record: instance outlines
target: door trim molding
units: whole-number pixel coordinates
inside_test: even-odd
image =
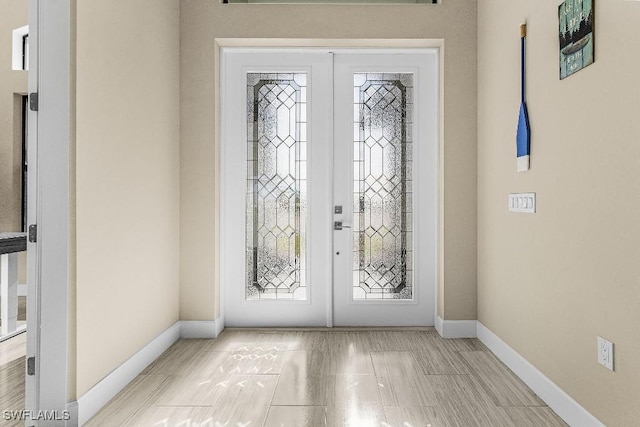
[[[70,0],[50,1],[29,0],[30,51],[28,83],[29,93],[40,93],[38,112],[28,110],[28,156],[30,168],[28,188],[28,224],[38,224],[37,243],[28,243],[28,310],[27,357],[35,357],[35,375],[26,377],[25,409],[35,413],[41,410],[63,412],[67,406],[67,398],[76,391],[70,389],[69,370],[74,370],[75,366],[69,366],[69,354],[75,343],[69,338],[69,289],[73,272],[72,252],[70,190],[72,183],[71,155],[73,135],[71,129],[73,101],[72,86],[72,61],[74,60],[71,43],[73,25]]]
[[[272,47],[273,48],[285,48],[289,47],[296,48],[322,48],[335,49],[340,48],[373,49],[379,49],[390,48],[394,49],[429,48],[440,48],[444,46],[444,39],[333,39],[311,39],[289,38],[215,38],[216,48],[225,47],[258,48]]]

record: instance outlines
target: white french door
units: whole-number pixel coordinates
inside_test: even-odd
[[[368,52],[313,50],[224,49],[223,54],[222,96],[221,275],[226,326],[384,326],[433,325],[435,293],[437,104],[438,96],[437,54],[436,50]]]
[[[332,59],[329,53],[282,52],[274,53],[247,52],[241,49],[223,52],[224,71],[221,83],[222,95],[222,133],[221,258],[225,324],[229,326],[326,326],[331,278],[331,161],[332,123],[331,90]]]
[[[419,54],[355,54],[335,56],[334,69],[334,198],[336,206],[342,206],[342,213],[334,215],[336,221],[342,222],[343,229],[334,231],[333,321],[337,325],[392,326],[433,325],[435,269],[435,213],[437,81],[435,55]]]

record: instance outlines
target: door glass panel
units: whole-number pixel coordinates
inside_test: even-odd
[[[247,73],[247,114],[248,141],[246,233],[247,256],[246,300],[307,300],[305,248],[307,205],[306,170],[306,87],[307,78],[306,73]]]
[[[412,254],[412,147],[413,73],[355,73],[354,78],[354,237],[353,300],[413,299]]]

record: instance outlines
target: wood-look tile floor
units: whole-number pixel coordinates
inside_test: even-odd
[[[24,426],[24,421],[6,421],[2,415],[2,411],[7,410],[20,410],[24,409],[25,395],[25,366],[26,344],[26,333],[22,333],[4,341],[0,342],[0,425],[5,426]]]
[[[433,329],[419,330],[273,330],[225,330],[216,340],[179,340],[89,421],[88,426],[274,427],[333,426],[383,427],[498,426],[534,427],[566,425],[551,409],[476,339],[442,339]]]

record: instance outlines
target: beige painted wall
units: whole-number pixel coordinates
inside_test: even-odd
[[[640,67],[640,3],[607,0],[596,2],[596,63],[561,82],[558,77],[557,1],[513,0],[480,0],[479,5],[478,49],[478,319],[609,427],[637,425],[640,418],[640,289],[639,255],[640,225],[637,212],[640,207],[640,144],[640,85],[637,78]],[[515,173],[515,133],[519,102],[519,25],[525,18],[528,23],[528,105],[532,128],[532,155],[530,172]],[[538,212],[534,215],[507,213],[507,192],[536,191]],[[596,337],[600,335],[614,342],[616,372],[611,372],[596,364]]]
[[[0,8],[1,12],[0,17],[0,52],[0,232],[21,231],[21,207],[22,177],[21,172],[22,150],[22,112],[21,95],[27,94],[27,71],[12,71],[12,30],[28,24],[27,0],[3,0]],[[26,283],[26,253],[19,255],[19,283]]]
[[[159,334],[178,320],[179,308],[179,103],[179,19],[178,0],[85,0],[77,2],[76,115],[76,246],[77,347],[76,352],[77,396],[82,396],[85,392]]]
[[[443,268],[438,312],[446,319],[476,319],[476,0],[448,0],[440,5],[351,6],[339,5],[222,5],[219,1],[203,0],[184,0],[180,2],[181,100],[181,212],[180,314],[182,319],[214,320],[219,314],[219,300],[216,288],[216,269],[214,263],[216,256],[216,149],[214,142],[216,131],[216,85],[217,65],[214,44],[215,38],[356,39],[444,39],[445,48],[444,65],[444,163],[440,169],[444,173],[443,238],[440,253]]]
[[[20,95],[27,94],[27,71],[12,71],[12,30],[28,24],[27,0],[3,0],[1,7],[0,20],[0,78],[0,232],[20,231],[21,225],[21,201],[22,181],[21,172],[22,150],[21,128],[22,124]]]

